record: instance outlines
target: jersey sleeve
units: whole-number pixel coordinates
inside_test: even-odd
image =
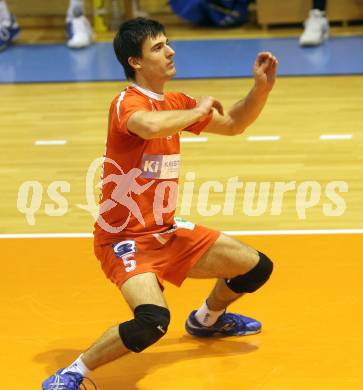
[[[211,120],[213,116],[213,115],[212,111],[205,119],[196,122],[184,129],[183,131],[186,131],[191,132],[197,135],[199,135],[204,128],[208,125]],[[197,104],[196,99],[192,97],[182,93],[181,92],[180,97],[185,105],[185,109],[191,109],[195,108]]]
[[[152,111],[152,108],[148,100],[140,96],[127,96],[122,98],[122,94],[114,101],[113,108],[113,117],[115,125],[114,127],[118,132],[130,135],[135,135],[131,132],[130,132],[127,126],[128,120],[132,114],[138,111]]]

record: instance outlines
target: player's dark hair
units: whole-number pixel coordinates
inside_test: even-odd
[[[113,41],[113,45],[116,56],[121,65],[123,66],[126,78],[130,80],[135,80],[135,71],[128,62],[128,58],[131,57],[142,58],[142,45],[147,38],[155,38],[162,34],[166,35],[164,26],[157,21],[143,18],[135,18],[122,23]]]

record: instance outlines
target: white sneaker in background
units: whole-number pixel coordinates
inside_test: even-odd
[[[70,48],[83,48],[89,46],[93,43],[94,38],[94,34],[91,26],[87,18],[83,15],[78,15],[80,16],[75,16],[67,22],[66,26],[67,36],[67,46]]]
[[[304,31],[300,38],[299,42],[301,46],[315,46],[319,45],[325,41],[329,36],[329,23],[325,15],[325,12],[317,9],[310,10],[309,18],[305,21],[304,26]]]
[[[5,19],[0,21],[0,51],[5,50],[18,36],[20,32],[20,28],[18,24],[14,15],[10,15],[10,19]]]

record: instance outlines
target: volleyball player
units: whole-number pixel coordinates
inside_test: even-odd
[[[164,280],[180,286],[185,278],[217,278],[216,284],[199,308],[191,312],[185,324],[187,333],[199,337],[215,336],[242,336],[261,332],[261,322],[239,314],[225,312],[228,305],[245,294],[256,292],[269,278],[274,266],[268,256],[215,230],[188,222],[178,220],[174,217],[180,161],[180,132],[185,131],[197,134],[204,132],[238,137],[259,116],[275,83],[277,60],[270,52],[259,53],[253,66],[254,84],[247,96],[238,102],[225,114],[219,100],[209,96],[201,98],[199,102],[184,93],[164,91],[165,83],[175,75],[174,52],[169,43],[163,26],[156,21],[139,18],[123,23],[114,40],[115,52],[131,84],[113,100],[110,109],[99,217],[95,225],[94,238],[95,253],[106,276],[118,287],[133,313],[133,317],[110,328],[69,366],[58,371],[43,383],[43,390],[77,390],[89,372],[130,352],[140,353],[166,334],[170,320],[170,312],[163,293]]]

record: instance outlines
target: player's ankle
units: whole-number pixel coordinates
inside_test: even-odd
[[[81,354],[72,364],[63,370],[62,374],[66,372],[74,372],[79,374],[83,376],[84,377],[87,375],[90,370],[84,363],[82,358],[83,354]]]
[[[199,308],[195,314],[196,319],[200,325],[209,327],[215,324],[215,323],[218,319],[225,311],[225,309],[220,310],[218,311],[214,311],[208,308],[207,302],[204,302],[200,308]]]

